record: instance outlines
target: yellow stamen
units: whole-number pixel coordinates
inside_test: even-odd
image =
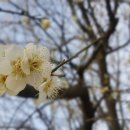
[[[54,99],[61,93],[59,93],[61,90],[61,88],[55,87],[52,85],[52,80],[50,80],[46,82],[44,87],[43,90],[47,95],[47,99]]]
[[[39,71],[41,66],[43,62],[43,60],[36,55],[33,55],[30,59],[29,57],[29,61],[30,71]]]
[[[45,90],[46,94],[51,86],[51,80],[50,80],[46,82],[44,87],[43,90],[44,92]]]
[[[21,58],[19,58],[11,62],[12,69],[12,73],[16,76],[25,77],[25,73],[22,71],[21,64],[22,61]]]

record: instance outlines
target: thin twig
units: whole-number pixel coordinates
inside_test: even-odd
[[[73,56],[66,60],[62,62],[58,65],[52,70],[52,74],[54,72],[59,68],[65,64],[69,62],[75,58],[80,54],[91,47],[93,45],[100,41],[103,37],[100,38],[95,40],[90,44],[79,51]]]
[[[33,115],[37,112],[37,109],[43,110],[43,109],[54,102],[54,101],[55,100],[51,101],[41,106],[42,107],[37,108],[25,119],[18,128],[18,129],[24,127],[25,125],[28,121],[29,120],[31,119]]]

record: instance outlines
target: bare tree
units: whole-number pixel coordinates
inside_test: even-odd
[[[130,58],[129,60],[130,52],[129,46],[130,40],[130,2],[127,0],[57,0],[45,0],[47,1],[39,0],[10,1],[1,1],[0,6],[0,25],[1,29],[0,34],[0,39],[2,43],[11,43],[24,44],[28,42],[33,42],[45,45],[50,49],[52,56],[52,61],[56,66],[51,73],[54,74],[56,70],[61,69],[61,70],[69,85],[69,89],[67,90],[59,97],[54,101],[45,104],[38,108],[35,108],[24,120],[20,122],[16,129],[24,128],[27,129],[41,129],[32,125],[31,124],[31,118],[37,113],[40,120],[48,130],[53,129],[60,129],[64,128],[72,130],[94,130],[98,125],[98,121],[101,126],[98,128],[102,129],[102,124],[106,124],[106,128],[110,130],[126,130],[130,129],[129,120],[130,120],[127,116],[129,108],[129,94],[130,90],[129,83],[129,70]],[[28,86],[17,95],[26,99],[29,98],[36,98],[35,96],[38,92],[30,86]],[[63,122],[57,123],[58,119],[54,116],[62,116],[56,110],[63,111],[67,126]],[[42,23],[45,18],[49,20],[51,24],[49,28],[45,28]],[[51,118],[44,112],[44,108],[49,105],[50,108]],[[21,104],[20,103],[16,110],[20,108]],[[10,122],[8,128],[10,128]],[[65,113],[67,113],[67,118]]]

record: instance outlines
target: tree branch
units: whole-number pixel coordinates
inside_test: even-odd
[[[59,68],[65,64],[69,62],[75,58],[83,52],[87,50],[93,45],[97,43],[104,38],[102,37],[98,39],[97,39],[90,44],[85,47],[78,52],[73,56],[66,60],[62,62],[52,70],[52,74],[54,72]]]

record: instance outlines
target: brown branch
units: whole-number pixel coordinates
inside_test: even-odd
[[[18,11],[16,12],[17,11],[8,10],[0,8],[0,12],[7,13],[15,15],[26,16],[30,18],[31,19],[36,20],[40,20],[45,18],[41,17],[43,18],[38,18],[29,14],[27,11],[21,9],[18,13]]]
[[[76,86],[72,86],[68,89],[64,91],[65,92],[61,94],[63,95],[61,95],[56,99],[68,99],[68,100],[76,98],[83,96],[83,92],[86,91],[86,88],[80,88],[79,85],[74,85]],[[27,85],[24,90],[21,91],[18,95],[18,96],[26,98],[38,98],[38,91],[33,88],[32,86],[28,85]],[[87,86],[87,88],[90,88],[92,86]]]
[[[110,21],[111,22],[115,19],[112,9],[111,4],[111,0],[105,0],[106,4],[106,7]]]
[[[122,45],[107,52],[107,54],[112,54],[110,53],[116,52],[123,48],[124,48],[130,44],[130,39],[127,41]]]

